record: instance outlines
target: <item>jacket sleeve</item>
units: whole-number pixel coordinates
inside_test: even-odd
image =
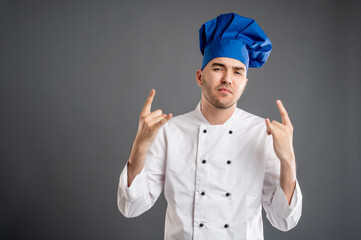
[[[296,226],[301,216],[302,210],[302,195],[298,181],[296,179],[296,185],[291,201],[290,206],[287,200],[280,185],[280,161],[274,152],[273,147],[273,139],[270,135],[268,142],[266,146],[266,152],[265,175],[263,189],[262,204],[264,209],[266,213],[266,217],[274,227],[282,231],[288,231]]]
[[[127,166],[127,162],[120,175],[117,196],[117,203],[119,211],[126,217],[130,218],[139,216],[140,215],[152,207],[162,191],[164,187],[166,154],[166,144],[164,130],[164,124],[159,130],[156,138],[148,150],[144,167],[138,175],[134,179],[130,187],[128,187]]]

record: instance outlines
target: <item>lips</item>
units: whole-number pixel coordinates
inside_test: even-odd
[[[224,88],[220,88],[220,89],[217,90],[219,91],[224,92],[233,93],[228,89]]]

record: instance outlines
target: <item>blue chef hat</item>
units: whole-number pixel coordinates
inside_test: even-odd
[[[212,59],[219,57],[227,57],[239,60],[240,61],[245,64],[246,68],[250,67],[255,68],[261,67],[267,60],[272,48],[271,42],[255,20],[232,13],[223,14],[203,24],[199,30],[200,49],[203,56],[202,70]]]

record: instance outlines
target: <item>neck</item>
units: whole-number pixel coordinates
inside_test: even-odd
[[[216,107],[210,103],[202,96],[201,103],[200,108],[201,106],[201,111],[203,115],[206,119],[211,125],[220,125],[225,123],[232,115],[236,109],[237,106],[236,103],[229,108],[225,109],[223,109]]]

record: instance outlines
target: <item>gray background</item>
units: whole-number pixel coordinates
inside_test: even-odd
[[[360,151],[361,83],[360,39],[361,35],[360,1],[206,1],[135,1],[131,2],[113,1],[0,1],[0,76],[1,132],[0,154],[0,239],[163,239],[166,201],[162,195],[150,210],[137,218],[127,219],[117,210],[116,195],[119,175],[127,160],[137,130],[139,114],[151,87],[157,91],[152,109],[162,108],[164,112],[179,115],[195,109],[202,93],[195,80],[195,73],[202,60],[199,50],[198,29],[205,22],[222,13],[234,12],[255,19],[268,35],[274,46],[268,62],[260,69],[250,69],[247,87],[237,106],[262,117],[280,121],[279,113],[275,103],[275,99],[282,99],[294,126],[294,145],[298,168],[298,177],[304,198],[302,217],[297,227],[286,233],[276,230],[265,220],[265,239],[361,239],[360,224],[361,181]]]

